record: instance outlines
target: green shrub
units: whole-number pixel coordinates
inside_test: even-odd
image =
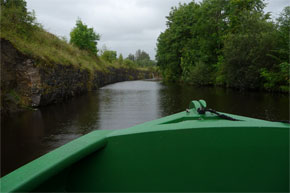
[[[71,40],[70,38],[70,43],[71,43],[76,46],[82,50],[86,50],[96,55],[97,55],[98,50],[97,49],[97,41],[100,40],[100,35],[95,33],[93,28],[88,28],[88,26],[82,23],[82,22],[79,18],[76,22],[76,27],[73,28],[70,34]]]
[[[116,51],[106,50],[104,51],[103,52],[101,56],[102,59],[106,61],[111,63],[117,60],[117,53]]]
[[[261,69],[261,77],[263,77],[265,81],[264,86],[265,89],[272,91],[278,91],[289,92],[290,79],[289,78],[289,72],[290,64],[286,62],[284,62],[279,65],[279,69],[275,70],[277,71],[272,70],[270,71],[266,69],[265,68]]]

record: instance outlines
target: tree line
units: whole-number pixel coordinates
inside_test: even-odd
[[[76,24],[76,25],[72,30],[70,34],[70,43],[81,49],[86,50],[91,53],[95,55],[98,55],[97,43],[100,39],[100,34],[96,33],[93,28],[90,28],[79,19],[77,19]],[[140,49],[136,51],[135,55],[131,54],[129,54],[127,58],[124,59],[122,54],[120,54],[117,58],[117,52],[113,50],[108,50],[105,45],[104,47],[100,53],[100,57],[105,61],[111,63],[123,64],[132,67],[150,67],[155,66],[155,61],[151,60],[149,54],[144,51]]]
[[[173,7],[170,12],[166,23],[167,29],[158,36],[156,60],[165,81],[176,82],[182,82],[200,85],[218,85],[243,89],[264,89],[274,91],[280,91],[289,92],[289,37],[290,15],[290,7],[285,7],[283,11],[277,19],[273,20],[270,13],[266,13],[263,11],[266,5],[263,0],[203,0],[200,4],[193,1],[187,4],[181,4],[177,7]]]

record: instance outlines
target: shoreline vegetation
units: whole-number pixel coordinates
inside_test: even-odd
[[[59,102],[80,94],[96,89],[104,85],[120,81],[150,78],[156,71],[155,62],[151,60],[149,56],[145,51],[137,50],[135,55],[131,54],[125,60],[121,54],[117,58],[117,52],[104,48],[99,51],[97,47],[97,42],[100,38],[99,34],[95,33],[93,28],[90,28],[79,19],[76,21],[76,25],[72,30],[70,43],[65,37],[58,37],[46,31],[41,24],[37,23],[35,13],[27,10],[25,0],[1,0],[1,32],[0,36],[1,42],[1,112],[12,112],[27,109]]]
[[[46,31],[42,25],[37,22],[34,11],[28,12],[25,0],[1,0],[1,48],[3,42],[9,41],[13,48],[1,51],[1,94],[1,109],[3,113],[3,105],[8,108],[12,103],[16,106],[28,108],[54,103],[97,88],[102,85],[124,80],[136,80],[153,73],[159,77],[161,75],[163,83],[169,82],[202,86],[217,86],[245,90],[261,90],[265,91],[289,93],[289,41],[290,7],[285,7],[279,18],[274,21],[269,13],[264,13],[265,4],[263,0],[204,0],[200,3],[191,2],[187,4],[181,4],[177,7],[173,7],[167,18],[167,29],[161,33],[157,40],[156,61],[150,59],[149,54],[142,50],[137,50],[135,54],[129,54],[127,58],[113,50],[108,50],[105,45],[101,50],[96,46],[101,36],[79,19],[71,32],[70,42],[64,37],[58,37]],[[9,74],[4,76],[4,71]]]
[[[243,90],[263,90],[273,92],[278,92],[289,93],[289,86],[290,82],[289,77],[289,41],[290,19],[290,6],[284,8],[279,17],[275,20],[271,18],[271,14],[263,11],[266,5],[263,0],[204,0],[199,3],[193,1],[187,4],[181,4],[177,7],[172,8],[167,19],[167,29],[159,35],[157,42],[157,52],[156,56],[157,64],[165,82],[176,82],[203,86],[207,85],[218,86]]]

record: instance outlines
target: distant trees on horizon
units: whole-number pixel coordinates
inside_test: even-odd
[[[86,50],[90,52],[95,55],[97,55],[99,50],[97,48],[97,43],[100,39],[100,35],[95,32],[93,28],[89,28],[87,25],[82,22],[80,18],[76,20],[76,25],[72,30],[70,34],[70,43],[74,45],[83,50]],[[142,50],[138,49],[135,54],[136,55],[130,54],[129,54],[127,58],[124,60],[122,54],[121,53],[117,59],[117,52],[113,50],[108,50],[106,46],[107,45],[104,45],[99,55],[103,60],[108,62],[111,63],[116,62],[120,64],[125,64],[131,66],[137,66],[142,67],[153,66],[155,65],[155,61],[151,60],[149,54],[146,52]]]

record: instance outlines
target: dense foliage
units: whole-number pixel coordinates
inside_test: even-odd
[[[281,15],[276,22],[272,21],[269,13],[262,12],[266,4],[261,0],[204,0],[200,3],[192,2],[188,4],[180,4],[179,7],[173,7],[167,19],[167,28],[158,38],[156,59],[162,73],[165,81],[180,81],[200,85],[221,85],[243,89],[263,89],[284,91],[288,92],[289,88],[289,20],[290,15],[289,7],[286,7]]]
[[[102,59],[106,61],[111,63],[117,60],[117,52],[115,51],[110,50],[107,50],[103,51],[103,52],[101,56]]]
[[[79,48],[83,50],[86,50],[96,55],[98,51],[97,48],[97,41],[100,40],[100,35],[95,33],[93,28],[90,28],[86,25],[79,19],[76,22],[76,27],[73,28],[70,34],[70,43],[71,43]]]
[[[26,7],[26,2],[23,0],[2,0],[0,1],[1,11],[1,26],[4,30],[14,32],[25,35],[29,34],[32,30],[33,28],[37,28],[38,24],[36,22],[36,18],[34,12],[29,12]]]

